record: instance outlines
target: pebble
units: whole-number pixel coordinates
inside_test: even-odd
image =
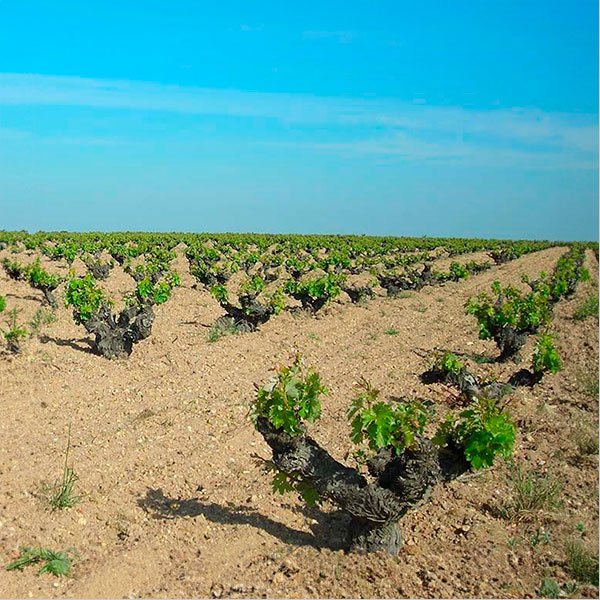
[[[272,581],[272,583],[277,585],[283,583],[286,579],[286,575],[282,572],[278,572],[273,576]]]

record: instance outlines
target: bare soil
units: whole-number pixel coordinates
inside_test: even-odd
[[[598,436],[597,368],[598,360],[598,321],[573,321],[574,308],[598,285],[598,265],[591,251],[586,260],[593,281],[580,285],[575,296],[558,304],[551,327],[565,367],[533,388],[518,388],[509,404],[519,428],[515,463],[557,477],[562,484],[561,507],[518,520],[503,518],[500,511],[514,492],[509,465],[503,464],[436,489],[429,501],[402,519],[404,546],[399,556],[346,554],[342,549],[345,520],[328,505],[309,510],[295,495],[275,495],[259,458],[269,459],[269,450],[246,416],[256,383],[261,384],[299,351],[319,372],[330,393],[323,399],[323,417],[309,432],[339,460],[351,461],[352,446],[345,414],[360,376],[370,379],[385,397],[415,396],[435,400],[441,412],[455,401],[455,393],[442,384],[425,385],[419,381],[432,349],[443,348],[477,357],[498,355],[494,342],[478,340],[476,319],[464,314],[464,302],[496,280],[519,285],[523,273],[533,277],[552,268],[565,248],[554,248],[528,255],[460,282],[409,293],[395,299],[375,298],[364,306],[333,302],[320,316],[282,314],[252,333],[230,336],[208,343],[208,329],[223,312],[208,293],[193,288],[184,257],[177,258],[183,284],[166,304],[158,307],[152,336],[136,345],[130,359],[110,361],[90,353],[84,328],[74,325],[69,309],[59,308],[56,322],[43,327],[41,334],[26,341],[21,355],[0,354],[0,564],[15,560],[20,546],[41,546],[57,550],[73,547],[78,555],[69,579],[36,574],[36,568],[0,573],[0,597],[535,597],[545,576],[562,583],[574,580],[566,568],[565,542],[575,538],[598,553],[598,455],[585,456],[576,444],[583,432]],[[73,433],[69,461],[79,478],[74,489],[82,498],[72,509],[51,511],[40,490],[61,477],[69,424]],[[18,306],[20,322],[27,323],[41,304],[43,294],[0,273],[0,292],[7,297],[7,309]],[[506,381],[519,368],[530,365],[533,340],[528,340],[521,365],[466,361],[473,372]],[[133,288],[132,281],[117,265],[103,286],[117,298]],[[575,594],[597,598],[598,588],[581,584]],[[56,273],[58,264],[44,261]]]

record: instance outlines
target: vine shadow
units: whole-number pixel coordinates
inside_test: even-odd
[[[211,522],[226,525],[248,525],[262,530],[288,544],[299,546],[310,546],[335,550],[342,550],[348,548],[345,533],[348,529],[349,518],[342,513],[325,513],[315,507],[302,507],[302,513],[311,520],[310,528],[312,533],[297,530],[263,515],[252,508],[231,503],[221,505],[214,502],[204,502],[196,498],[182,499],[165,495],[161,488],[156,489],[148,488],[145,495],[137,500],[137,505],[158,520],[170,520],[183,517],[196,517],[202,515]]]
[[[52,337],[45,334],[38,337],[42,344],[52,343],[58,346],[64,347],[66,346],[82,352],[95,355],[95,354],[91,348],[92,347],[80,345],[81,341],[89,344],[89,338],[81,338],[78,340],[67,340],[59,338]]]

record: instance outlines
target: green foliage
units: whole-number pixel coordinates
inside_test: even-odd
[[[450,265],[450,275],[453,280],[458,281],[462,279],[467,278],[469,272],[466,266],[459,263],[453,261]]]
[[[167,301],[170,297],[173,289],[180,285],[180,278],[177,272],[173,271],[169,271],[163,276],[161,280],[154,282],[152,277],[146,277],[138,282],[136,287],[135,294],[139,303],[144,304],[159,305]]]
[[[51,274],[44,270],[41,266],[39,257],[28,269],[28,278],[31,286],[37,289],[43,289],[54,290],[61,283],[61,279],[59,276]]]
[[[434,443],[440,446],[451,444],[463,449],[466,460],[470,463],[473,469],[477,469],[492,466],[497,455],[506,459],[511,456],[514,448],[516,430],[507,413],[498,407],[494,400],[483,397],[475,399],[465,410],[460,412],[458,416],[449,415],[439,427],[433,439]]]
[[[585,547],[581,541],[577,540],[568,540],[565,546],[566,564],[566,569],[578,582],[598,586],[599,582],[599,559],[598,554],[593,552]]]
[[[263,278],[257,275],[255,275],[247,280],[241,285],[240,290],[240,294],[247,294],[254,297],[260,294],[265,288],[266,284]]]
[[[273,313],[276,315],[280,314],[286,307],[286,300],[285,295],[282,288],[280,286],[268,297],[268,301],[273,310]]]
[[[516,288],[510,285],[503,288],[499,282],[495,281],[492,285],[492,290],[498,297],[494,300],[484,292],[466,302],[466,312],[475,316],[479,324],[479,338],[484,339],[495,338],[503,328],[509,326],[520,332],[529,332],[537,330],[540,326],[548,322],[550,315],[550,308],[547,297],[543,294],[533,291],[527,294],[522,293]]]
[[[341,293],[341,289],[340,285],[344,279],[338,275],[329,274],[304,282],[290,281],[286,282],[285,291],[295,296],[304,296],[314,300],[323,299],[330,300],[336,297]]]
[[[363,379],[359,382],[360,392],[352,402],[347,414],[351,424],[351,439],[356,444],[360,444],[366,441],[370,450],[376,452],[385,447],[392,446],[399,455],[407,448],[412,447],[423,431],[430,413],[429,407],[418,401],[414,401],[390,404],[378,401],[379,393],[368,381]]]
[[[307,482],[294,475],[279,471],[273,467],[276,471],[272,483],[273,491],[282,495],[289,492],[297,492],[303,500],[310,506],[315,506],[320,499],[320,494]]]
[[[16,308],[14,308],[8,312],[8,318],[5,320],[9,328],[6,330],[2,330],[5,339],[10,349],[14,352],[19,352],[19,344],[28,334],[27,330],[18,325],[17,320],[18,313],[21,312]]]
[[[445,374],[459,375],[465,368],[462,362],[455,354],[449,351],[446,351],[438,357],[435,361],[432,368],[434,370],[443,372]]]
[[[226,287],[222,284],[215,284],[210,290],[211,295],[221,304],[228,303],[228,292]]]
[[[577,283],[581,281],[585,281],[589,279],[589,273],[582,265],[584,254],[584,248],[575,245],[564,255],[558,260],[553,275],[550,285],[550,296],[553,301],[558,301],[561,297],[571,295],[575,290]]]
[[[6,300],[4,296],[0,295],[0,312],[2,312],[5,310],[6,306]]]
[[[259,416],[265,417],[277,428],[281,428],[292,437],[303,433],[302,421],[315,422],[320,416],[321,412],[320,395],[327,393],[326,389],[321,383],[319,375],[311,369],[305,369],[302,360],[298,354],[291,366],[283,366],[279,369],[276,377],[263,387],[258,389],[256,398],[251,409],[251,418],[255,423]]]
[[[5,567],[7,571],[16,570],[22,570],[27,566],[42,563],[37,575],[48,573],[57,576],[68,576],[70,573],[75,552],[71,549],[64,552],[59,551],[57,552],[40,547],[22,547],[18,558]]]
[[[562,366],[559,354],[554,345],[553,339],[550,334],[542,334],[537,340],[533,355],[533,369],[535,373],[543,373],[547,372],[556,373],[560,370]]]
[[[68,281],[65,293],[65,299],[67,306],[74,306],[74,317],[77,324],[81,324],[87,321],[100,310],[101,307],[109,302],[105,294],[98,286],[93,276],[89,273],[82,277],[76,277],[72,278]]]
[[[9,277],[16,280],[22,280],[27,279],[28,273],[28,266],[17,262],[18,261],[12,261],[5,257],[2,261],[2,265],[6,272]]]
[[[585,319],[589,317],[593,317],[598,320],[598,308],[599,300],[598,293],[594,293],[586,297],[577,307],[574,312],[573,317],[576,320],[580,321]]]

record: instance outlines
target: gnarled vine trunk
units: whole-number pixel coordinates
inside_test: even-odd
[[[257,428],[273,451],[273,462],[279,470],[299,478],[314,488],[320,496],[327,499],[352,517],[348,535],[349,550],[362,552],[383,551],[396,555],[400,550],[402,539],[398,521],[408,510],[427,498],[433,486],[442,481],[456,476],[468,469],[460,455],[453,456],[446,450],[443,455],[429,440],[421,439],[415,449],[405,451],[400,457],[390,448],[384,449],[368,463],[368,468],[375,481],[370,482],[356,470],[337,461],[313,439],[305,435],[292,437],[281,429],[276,429],[265,417],[258,417]]]
[[[468,371],[466,367],[462,367],[459,372],[447,372],[441,369],[432,368],[422,374],[421,377],[422,382],[427,384],[439,382],[455,386],[466,398],[469,403],[478,398],[484,397],[497,400],[510,393],[514,384],[512,378],[508,383],[492,382],[483,383],[478,381],[477,377]]]
[[[128,357],[131,353],[134,343],[146,338],[150,335],[154,318],[154,314],[151,305],[137,305],[125,309],[117,316],[112,313],[108,307],[104,306],[94,315],[83,323],[87,331],[96,335],[91,347],[95,352],[109,359]]]
[[[494,340],[497,344],[500,350],[500,355],[497,359],[502,362],[518,357],[519,352],[526,342],[527,340],[528,332],[518,331],[514,328],[509,326],[505,326],[495,333]]]
[[[221,302],[222,308],[227,312],[226,316],[220,318],[218,321],[227,320],[237,327],[241,331],[251,332],[256,330],[258,326],[268,321],[274,313],[274,309],[271,306],[262,304],[254,297],[250,295],[242,295],[239,299],[241,308],[234,305],[228,302]]]
[[[343,290],[349,297],[353,303],[358,303],[363,302],[373,297],[373,291],[371,287],[367,286],[348,286],[343,288]]]
[[[47,303],[53,308],[56,309],[58,308],[58,303],[53,293],[55,288],[43,287],[42,286],[41,290]]]

